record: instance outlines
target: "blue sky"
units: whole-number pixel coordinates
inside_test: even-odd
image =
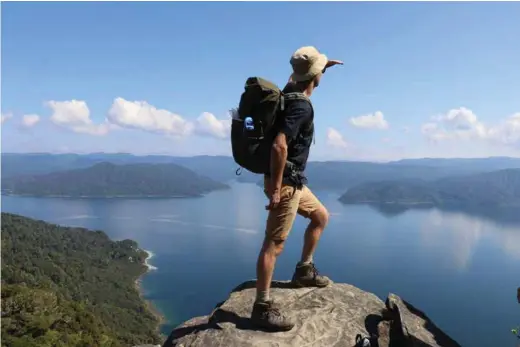
[[[156,153],[178,155],[211,154],[230,154],[228,110],[237,105],[246,77],[259,75],[282,85],[290,74],[289,56],[300,46],[313,45],[331,58],[343,60],[346,64],[329,70],[312,98],[316,114],[316,144],[311,150],[311,159],[389,160],[407,157],[477,157],[497,155],[520,156],[520,3],[322,3],[260,2],[254,3],[96,2],[2,3],[2,152],[126,152],[138,154]]]

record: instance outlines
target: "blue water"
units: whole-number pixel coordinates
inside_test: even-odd
[[[516,299],[516,288],[520,286],[520,224],[504,215],[493,218],[458,212],[443,212],[435,209],[409,211],[393,216],[384,215],[367,206],[343,206],[337,201],[338,195],[326,192],[315,192],[332,214],[329,225],[324,233],[315,257],[317,268],[338,282],[346,282],[375,293],[384,300],[389,292],[396,293],[426,312],[434,322],[465,347],[517,346],[511,328],[520,325],[520,307]],[[2,197],[2,210],[65,225],[81,226],[105,231],[112,239],[135,239],[143,248],[155,253],[150,263],[157,268],[143,277],[144,295],[153,302],[169,321],[162,329],[166,335],[176,325],[194,316],[208,314],[217,303],[225,299],[232,288],[244,281],[255,277],[255,262],[262,241],[266,200],[260,188],[252,184],[234,184],[231,190],[212,193],[202,198],[178,199],[62,199],[54,198]],[[298,218],[275,270],[275,279],[289,279],[299,257],[306,220]]]

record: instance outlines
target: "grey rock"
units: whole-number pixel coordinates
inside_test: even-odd
[[[402,342],[403,346],[417,347],[428,346],[455,346],[460,347],[460,345],[439,329],[424,313],[394,294],[390,293],[386,301],[387,311],[393,322],[393,327],[396,331],[396,335]]]
[[[424,314],[416,315],[418,311],[395,295],[391,294],[386,304],[375,295],[348,284],[333,284],[325,288],[293,288],[289,282],[272,282],[271,296],[284,312],[294,317],[297,325],[290,331],[272,333],[259,330],[250,323],[251,310],[255,297],[255,281],[248,281],[235,288],[228,299],[220,304],[207,316],[192,318],[173,330],[163,347],[199,347],[226,346],[284,347],[289,346],[300,347],[304,346],[323,347],[354,347],[357,334],[370,337],[372,347],[420,346],[443,347],[461,347],[439,329]]]

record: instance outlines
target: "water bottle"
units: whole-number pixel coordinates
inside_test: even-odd
[[[253,131],[255,127],[254,128],[254,123],[252,118],[250,117],[246,117],[244,121],[244,127],[249,131]]]

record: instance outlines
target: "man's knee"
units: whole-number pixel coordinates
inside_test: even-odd
[[[330,215],[328,211],[325,207],[322,206],[316,210],[312,212],[310,218],[312,223],[323,228],[325,228],[328,223]]]
[[[285,240],[279,240],[281,239],[274,240],[266,238],[264,241],[263,246],[263,251],[274,255],[277,257],[281,254],[284,248],[285,242]]]

